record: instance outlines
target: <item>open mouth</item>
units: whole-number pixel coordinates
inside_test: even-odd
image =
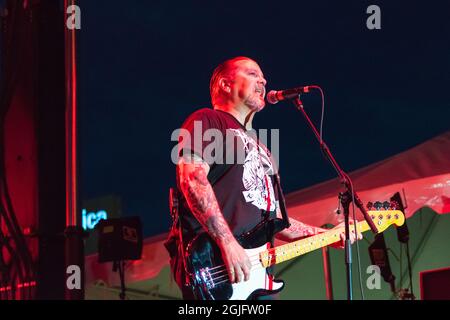
[[[255,92],[259,94],[261,98],[264,98],[265,93],[265,89],[263,88],[257,88],[256,87]]]

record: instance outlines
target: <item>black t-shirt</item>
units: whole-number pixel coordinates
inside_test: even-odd
[[[267,216],[275,218],[278,196],[274,189],[274,182],[273,175],[276,171],[274,162],[267,148],[257,140],[254,130],[248,130],[233,116],[227,112],[205,108],[192,113],[183,124],[179,139],[179,155],[195,153],[210,165],[208,179],[213,188],[220,208],[225,219],[228,223],[233,234],[238,236],[252,229]],[[187,240],[204,230],[192,214],[186,202],[182,201],[180,209],[181,222],[184,230],[183,235]]]

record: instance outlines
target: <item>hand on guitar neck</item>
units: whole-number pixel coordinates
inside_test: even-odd
[[[331,229],[332,230],[342,229],[342,233],[340,233],[340,235],[341,241],[333,243],[330,246],[337,249],[344,249],[345,247],[345,222],[343,222]],[[351,244],[353,244],[357,238],[357,240],[361,240],[363,238],[362,234],[359,229],[358,231],[357,229],[358,234],[356,238],[355,234],[354,221],[354,220],[350,219],[349,221],[350,227],[350,238]],[[329,230],[324,229],[323,228],[324,232],[329,231]]]
[[[331,229],[325,229],[317,227],[312,226],[299,221],[293,218],[290,218],[290,227],[279,232],[276,236],[276,238],[282,241],[289,242],[295,241],[334,230],[342,229],[340,236],[341,241],[338,241],[330,245],[331,247],[339,249],[343,249],[345,246],[345,226],[344,222],[343,222]],[[350,218],[350,236],[351,244],[353,244],[356,239],[361,240],[362,235],[359,229],[358,231],[358,235],[359,236],[355,237],[354,228],[354,221]],[[277,213],[277,217],[281,218],[281,213],[278,208]]]

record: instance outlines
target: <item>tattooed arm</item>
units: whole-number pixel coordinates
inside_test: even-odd
[[[283,241],[289,242],[301,239],[307,237],[322,233],[328,231],[327,229],[320,228],[308,225],[292,218],[288,218],[291,225],[289,228],[287,228],[276,234],[276,238]],[[331,245],[332,247],[340,249],[344,249],[345,238],[345,234],[343,231],[340,235],[341,240]],[[350,238],[352,244],[356,239],[362,239],[362,235],[359,231],[356,238],[353,227],[349,229],[351,229]],[[277,207],[277,217],[282,219],[281,211]],[[341,223],[334,228],[343,228],[344,224]],[[350,224],[353,224],[353,220],[350,220]]]
[[[250,275],[251,263],[246,253],[234,237],[220,209],[212,187],[207,179],[209,169],[209,165],[196,155],[180,157],[177,167],[177,173],[181,190],[193,215],[218,245],[221,251],[231,282],[239,282],[243,280],[247,281]]]
[[[328,231],[325,229],[319,228],[309,225],[303,223],[299,221],[289,217],[290,227],[283,230],[276,234],[276,238],[283,241],[289,242],[297,240],[303,238],[321,233]],[[282,218],[281,212],[277,207],[277,217]]]

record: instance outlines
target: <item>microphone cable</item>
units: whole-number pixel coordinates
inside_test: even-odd
[[[346,177],[350,184],[352,197],[352,205],[353,213],[354,229],[356,240],[355,239],[356,247],[358,270],[359,284],[361,295],[362,300],[366,300],[365,299],[364,291],[362,283],[362,278],[360,252],[360,248],[359,246],[357,229],[355,203],[353,183],[346,173],[344,173]],[[322,106],[321,118],[320,125],[320,129],[319,133],[320,135],[320,140],[321,150],[323,154],[322,145],[323,147],[323,126],[324,120],[325,104],[325,100],[323,91],[321,87],[317,85],[311,85],[310,88],[314,88],[319,90],[321,94]]]

